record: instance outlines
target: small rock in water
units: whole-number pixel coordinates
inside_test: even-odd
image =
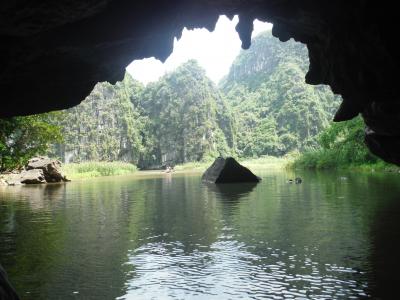
[[[57,182],[70,181],[62,174],[61,169],[61,162],[57,160],[48,158],[48,157],[39,156],[30,159],[25,167],[26,171],[33,170],[42,170],[45,178],[46,182]]]

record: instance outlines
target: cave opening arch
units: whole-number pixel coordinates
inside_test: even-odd
[[[19,6],[11,2],[6,4],[0,12],[2,27],[0,34],[3,42],[0,47],[2,71],[0,78],[0,91],[7,104],[0,112],[1,117],[31,114],[70,107],[77,104],[87,96],[97,82],[106,81],[113,83],[122,79],[126,65],[135,59],[152,56],[165,60],[172,50],[172,40],[179,35],[183,28],[205,27],[212,31],[219,15],[224,14],[228,16],[239,15],[237,30],[245,48],[249,48],[252,29],[252,20],[257,19],[274,23],[273,34],[282,41],[292,38],[307,45],[310,58],[310,68],[305,80],[309,84],[328,84],[334,93],[342,95],[343,101],[335,117],[336,121],[348,120],[361,113],[367,126],[365,132],[366,143],[372,152],[389,162],[400,164],[400,116],[399,100],[396,89],[398,61],[396,55],[398,48],[392,38],[396,32],[391,23],[395,9],[392,5],[380,6],[370,1],[351,2],[335,1],[322,4],[317,1],[208,1],[150,1],[145,4],[128,1],[111,1],[60,1],[43,5],[34,3]]]

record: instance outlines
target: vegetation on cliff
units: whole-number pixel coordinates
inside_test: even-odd
[[[221,88],[225,92],[237,119],[237,145],[238,155],[244,157],[257,157],[263,155],[270,155],[281,156],[293,151],[302,151],[317,148],[317,136],[321,130],[327,127],[338,104],[338,97],[334,96],[328,87],[307,85],[304,81],[305,74],[308,68],[308,58],[305,46],[292,40],[282,44],[268,32],[264,32],[255,38],[250,49],[241,52],[234,62],[228,75],[221,83]]]
[[[173,72],[164,76],[158,81],[147,86],[142,96],[140,105],[142,113],[148,122],[144,136],[146,151],[138,165],[142,166],[156,165],[162,163],[172,164],[206,160],[221,155],[229,155],[235,150],[234,130],[234,120],[229,107],[224,98],[196,61],[190,60],[179,67]]]
[[[192,60],[182,65],[171,73],[164,76],[158,81],[145,87],[126,74],[125,79],[114,86],[107,83],[99,83],[88,97],[79,105],[63,112],[63,118],[56,121],[62,129],[64,141],[54,147],[53,154],[68,162],[99,161],[120,161],[129,162],[144,168],[155,167],[165,164],[173,164],[205,160],[220,155],[227,155],[234,152],[234,120],[225,99],[198,64]]]
[[[63,139],[62,143],[56,144],[53,148],[52,155],[59,157],[66,162],[103,161],[123,161],[137,164],[141,153],[144,151],[142,143],[141,131],[143,130],[144,123],[142,120],[137,108],[134,104],[141,93],[143,87],[139,82],[135,81],[127,74],[122,82],[119,82],[114,86],[106,82],[97,84],[90,95],[79,105],[61,112],[62,117],[55,119],[53,123],[61,128]]]
[[[311,86],[304,84],[304,77],[308,66],[307,53],[304,45],[290,41],[284,44],[273,38],[270,32],[265,32],[254,39],[251,48],[247,51],[242,51],[232,65],[229,73],[222,81],[219,87],[215,86],[196,61],[192,60],[185,63],[172,72],[145,87],[127,75],[123,81],[114,86],[107,83],[99,83],[85,101],[77,107],[64,111],[64,119],[57,124],[62,127],[64,142],[56,146],[54,154],[68,162],[97,161],[123,161],[135,164],[142,168],[151,168],[169,164],[183,164],[188,162],[207,161],[218,156],[232,155],[238,157],[282,156],[292,151],[300,151],[317,148],[317,134],[328,125],[338,101],[327,87]]]

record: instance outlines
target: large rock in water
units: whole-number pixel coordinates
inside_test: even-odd
[[[61,167],[61,163],[59,160],[51,159],[47,157],[43,157],[39,156],[40,157],[35,157],[29,160],[25,168],[27,171],[32,170],[38,169],[43,171],[43,174],[45,178],[46,182],[55,182],[68,181],[66,177],[62,174]]]
[[[218,157],[214,162],[205,172],[202,176],[202,180],[207,182],[218,183],[226,183],[249,182],[259,182],[260,178],[252,173],[249,169],[239,164],[234,158],[230,157],[226,158]]]

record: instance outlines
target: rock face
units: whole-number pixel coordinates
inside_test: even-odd
[[[230,157],[227,158],[219,157],[213,163],[205,172],[202,176],[202,180],[205,182],[218,183],[227,183],[250,182],[259,182],[260,178],[255,175],[247,168],[239,164],[234,158]]]
[[[242,41],[243,48],[249,48],[254,18],[274,23],[273,35],[284,42],[292,38],[307,45],[310,61],[306,82],[310,84],[326,84],[343,97],[343,102],[335,117],[336,121],[348,120],[361,113],[367,126],[365,136],[368,147],[377,155],[390,162],[400,164],[400,97],[397,86],[399,58],[398,29],[394,24],[397,19],[397,5],[395,1],[381,2],[367,0],[363,1],[277,0],[250,0],[246,1],[224,0],[163,1],[159,0],[140,1],[120,0],[73,0],[46,1],[45,5],[40,1],[25,1],[21,6],[13,0],[4,0],[0,9],[0,93],[8,104],[0,112],[0,117],[38,113],[70,107],[77,104],[87,96],[97,82],[107,81],[113,83],[123,78],[126,66],[133,60],[153,56],[164,61],[172,51],[174,37],[180,37],[183,28],[204,27],[212,31],[219,15],[239,15],[239,22],[236,28]]]
[[[20,182],[26,184],[37,184],[46,183],[45,177],[43,171],[40,169],[31,169],[29,170],[25,170],[21,173],[20,178]]]
[[[28,163],[25,168],[27,171],[34,170],[41,170],[44,176],[46,182],[57,182],[68,181],[61,171],[61,162],[57,160],[48,158],[49,157],[34,157],[28,161]]]

